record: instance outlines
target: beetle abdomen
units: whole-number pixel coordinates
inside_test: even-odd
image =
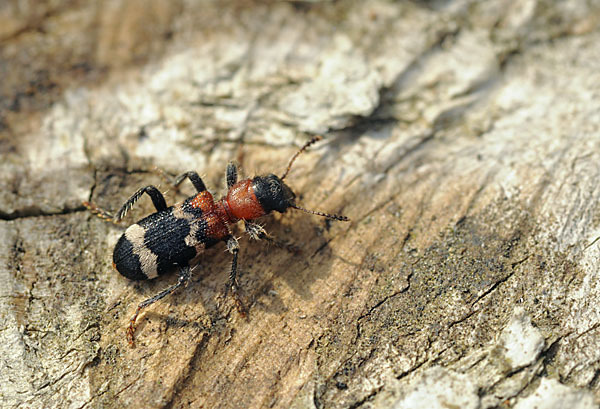
[[[198,252],[203,246],[188,239],[193,225],[189,219],[175,216],[173,206],[163,211],[152,214],[127,228],[115,247],[113,255],[113,261],[117,270],[124,276],[130,279],[137,280],[151,279],[172,270],[175,265],[184,266],[196,256]]]

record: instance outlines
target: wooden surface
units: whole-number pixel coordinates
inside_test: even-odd
[[[290,408],[421,408],[448,405],[467,408],[592,407],[600,400],[600,288],[598,284],[600,136],[600,7],[584,1],[308,2],[66,1],[8,2],[0,6],[0,283],[0,406],[10,408]],[[245,176],[282,171],[297,147],[316,133],[326,139],[299,158],[287,180],[305,208],[349,215],[351,223],[330,222],[296,211],[265,218],[266,230],[301,247],[300,255],[249,240],[241,230],[241,294],[249,306],[248,318],[242,318],[225,292],[230,258],[221,245],[205,253],[188,287],[149,308],[140,318],[135,349],[126,345],[125,327],[138,302],[176,281],[173,276],[142,283],[130,283],[111,268],[112,249],[123,229],[91,216],[80,203],[87,199],[114,211],[139,187],[156,183],[172,204],[194,191],[187,183],[177,193],[163,181],[154,166],[172,174],[197,169],[215,196],[224,193],[226,162],[237,160]],[[153,210],[146,197],[125,221],[130,223]]]

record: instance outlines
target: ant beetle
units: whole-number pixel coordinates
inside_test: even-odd
[[[103,219],[117,223],[121,221],[136,202],[145,192],[151,199],[157,211],[129,226],[116,244],[113,254],[113,267],[122,275],[131,280],[147,280],[172,271],[176,265],[179,269],[179,278],[177,282],[139,304],[127,328],[128,343],[133,347],[136,321],[141,310],[172,293],[189,282],[191,275],[190,265],[194,264],[204,249],[209,248],[222,241],[226,242],[226,248],[233,256],[229,279],[229,286],[234,294],[238,310],[244,315],[244,310],[238,295],[237,270],[239,247],[238,240],[232,235],[231,226],[239,221],[243,221],[246,231],[253,240],[264,239],[275,242],[261,226],[251,221],[275,211],[282,213],[291,208],[335,220],[348,221],[348,217],[304,209],[296,204],[294,192],[283,182],[296,158],[311,145],[322,138],[318,136],[308,141],[290,160],[285,173],[281,177],[271,174],[238,181],[236,164],[229,163],[226,170],[227,194],[216,202],[195,170],[177,176],[173,184],[177,186],[188,178],[197,190],[196,194],[173,206],[167,207],[163,194],[154,186],[147,186],[140,189],[131,196],[114,216],[88,202],[82,204]]]

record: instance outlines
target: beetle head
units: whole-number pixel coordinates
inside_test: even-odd
[[[290,207],[296,209],[312,214],[341,221],[349,221],[348,217],[332,214],[328,214],[316,211],[308,210],[298,206],[295,202],[296,194],[283,181],[291,170],[292,165],[298,156],[314,143],[322,139],[320,136],[316,136],[307,142],[290,160],[285,172],[281,178],[273,174],[253,178],[253,184],[254,192],[266,214],[274,210],[281,213],[285,212]]]
[[[284,183],[282,179],[273,174],[270,174],[265,176],[258,176],[253,179],[253,188],[255,194],[266,214],[272,211],[277,211],[281,213],[285,212],[290,207],[295,207],[295,195],[289,186]]]

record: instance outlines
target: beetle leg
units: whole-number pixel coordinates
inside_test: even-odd
[[[237,181],[238,177],[237,172],[237,167],[234,162],[230,162],[227,166],[226,173],[227,189],[231,188]]]
[[[232,252],[233,258],[229,278],[229,284],[226,291],[230,290],[231,288],[238,311],[242,316],[246,316],[246,310],[239,296],[239,288],[237,280],[238,269],[237,266],[238,261],[239,245],[238,241],[234,236],[230,236],[227,241],[227,249],[231,254]]]
[[[205,185],[198,173],[194,171],[190,171],[182,174],[176,177],[173,184],[176,188],[180,184],[187,178],[189,179],[196,189],[198,193],[202,192],[207,190]]]
[[[247,221],[244,221],[245,230],[252,239],[257,240],[262,239],[280,248],[283,248],[290,252],[297,254],[300,253],[300,249],[298,247],[280,240],[278,240],[267,233],[265,229],[259,224]]]
[[[135,192],[125,203],[116,214],[116,216],[112,219],[117,223],[124,218],[127,213],[139,199],[144,193],[149,195],[158,213],[159,212],[167,209],[166,202],[161,192],[155,187],[150,185],[142,188]]]
[[[268,241],[273,239],[260,224],[255,223],[247,221],[244,221],[244,227],[247,234],[254,240],[266,239]]]
[[[115,221],[114,216],[108,211],[98,207],[93,203],[91,202],[85,201],[81,203],[93,214],[97,216],[105,221],[110,222],[117,224],[118,222],[119,221]]]
[[[166,202],[161,192],[155,187],[150,185],[142,188],[135,192],[123,205],[115,215],[113,215],[109,212],[96,206],[96,205],[90,202],[84,201],[83,204],[91,212],[104,220],[112,222],[116,224],[122,220],[128,212],[144,193],[149,195],[155,207],[158,212],[167,209]]]
[[[141,310],[150,305],[172,293],[182,286],[187,285],[191,277],[191,270],[189,266],[180,268],[178,281],[177,283],[166,288],[152,297],[149,298],[140,303],[130,321],[127,331],[127,339],[129,344],[133,347],[134,345],[134,337],[136,322],[138,316]]]

